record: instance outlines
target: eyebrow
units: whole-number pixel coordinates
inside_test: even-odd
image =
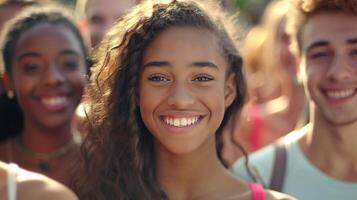
[[[202,61],[200,62],[194,62],[193,61],[192,66],[201,67],[208,67],[212,68],[219,69],[217,65],[212,62],[206,61]]]
[[[22,54],[21,54],[18,59],[19,60],[23,59],[25,57],[41,57],[41,54],[36,52],[27,52]],[[65,54],[75,55],[79,56],[77,52],[72,50],[64,50],[60,52],[60,54],[64,54],[67,55]]]
[[[330,43],[326,41],[318,41],[316,42],[315,42],[311,44],[307,47],[307,51],[308,51],[313,48],[324,46],[326,46]],[[357,44],[357,38],[350,38],[352,39],[347,39],[347,42],[345,43],[350,44]]]
[[[35,52],[26,52],[28,53],[24,53],[19,56],[18,60],[20,60],[24,58],[25,57],[40,57],[40,54]]]
[[[172,66],[169,62],[165,61],[151,61],[153,62],[149,62],[143,65],[144,69],[146,67],[166,67],[164,66],[172,67]]]
[[[308,48],[307,46],[306,51],[308,51],[314,48],[325,46],[329,45],[329,42],[325,41],[318,41],[316,42],[311,43],[313,44],[308,45]]]
[[[171,66],[173,65],[166,61],[151,61],[153,62],[149,62],[143,65],[143,67],[173,67]],[[208,67],[212,68],[219,69],[217,65],[212,62],[206,61],[197,61],[199,62],[194,62],[190,64],[190,66],[202,68],[200,67]]]
[[[78,52],[77,52],[73,50],[64,50],[59,53],[61,54],[66,54],[75,55],[79,56]]]

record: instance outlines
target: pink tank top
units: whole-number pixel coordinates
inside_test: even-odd
[[[261,111],[260,111],[258,106],[253,104],[250,110],[250,120],[251,120],[249,136],[249,141],[252,149],[250,150],[254,151],[260,148],[261,146],[261,140],[264,123],[262,117]]]
[[[251,182],[250,184],[249,182],[249,187],[251,191],[252,195],[252,200],[263,200],[267,199],[265,197],[265,191],[263,187],[259,184]]]

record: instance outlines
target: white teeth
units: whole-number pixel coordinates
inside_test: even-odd
[[[187,126],[187,119],[186,118],[182,118],[180,121],[180,124],[183,126]]]
[[[180,119],[174,119],[174,124],[172,125],[176,126],[179,126],[180,124]]]
[[[192,124],[192,121],[190,117],[188,120],[187,118],[187,124],[190,125]]]
[[[65,103],[67,99],[65,96],[60,96],[62,97],[56,97],[46,98],[42,99],[42,102],[47,105],[51,106],[55,106],[60,105]]]
[[[199,117],[197,116],[198,117],[182,118],[176,118],[164,117],[164,122],[169,125],[172,126],[178,127],[182,127],[192,125],[196,123],[197,122],[198,122]]]
[[[327,94],[328,97],[337,99],[344,98],[351,96],[352,96],[353,92],[354,94],[354,89],[348,89],[348,90],[332,91],[328,91]]]

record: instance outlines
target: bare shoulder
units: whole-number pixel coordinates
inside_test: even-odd
[[[34,199],[49,200],[78,200],[74,193],[63,185],[45,176],[35,173],[30,172],[25,170],[21,170],[21,171],[18,175],[18,196],[20,200],[25,200],[23,199],[30,200]]]
[[[297,198],[295,198],[289,195],[282,193],[270,190],[267,190],[266,193],[267,200],[297,200]]]

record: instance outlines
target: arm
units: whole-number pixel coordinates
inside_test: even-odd
[[[270,190],[266,190],[266,194],[267,200],[297,200],[297,199],[293,197],[286,194]]]
[[[38,199],[45,200],[76,200],[78,199],[74,193],[63,185],[45,176],[25,171],[19,175],[18,180],[18,192],[17,192],[19,200],[40,200]]]

